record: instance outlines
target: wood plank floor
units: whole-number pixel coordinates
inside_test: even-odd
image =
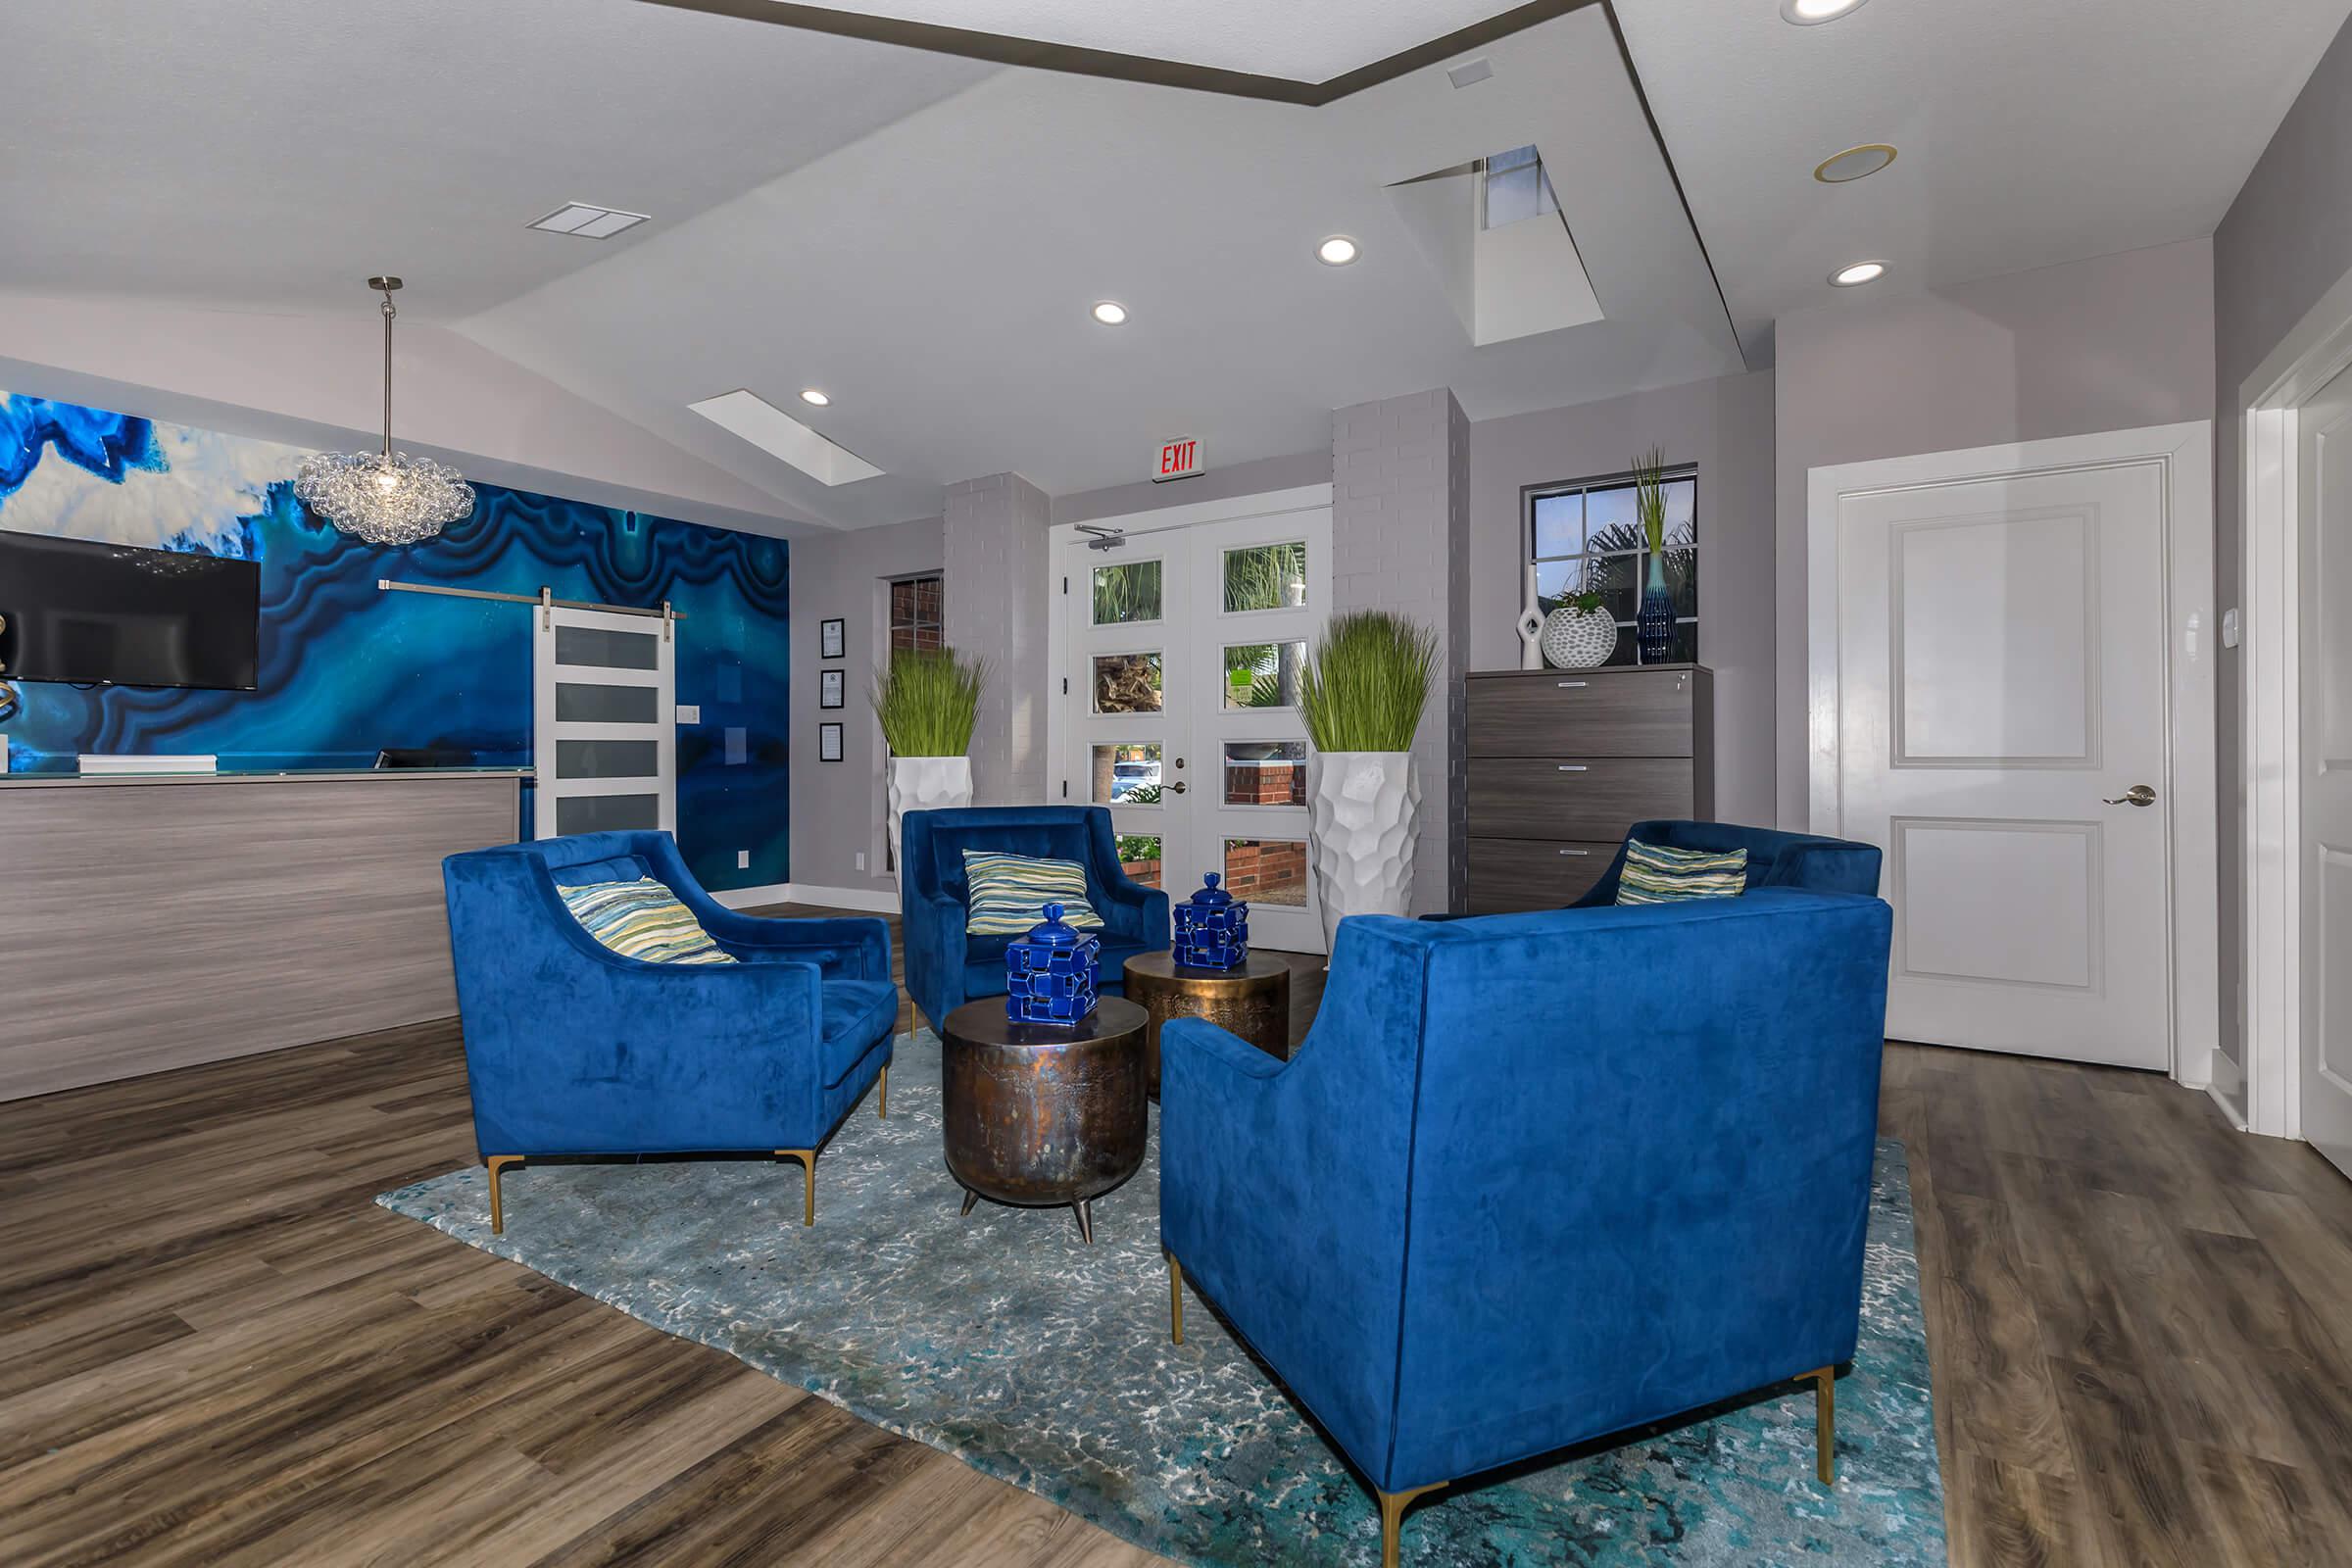
[[[455,1026],[438,1023],[0,1105],[0,1564],[1041,1564],[1075,1568],[1157,1561],[1037,1499],[507,1263],[372,1206],[373,1194],[473,1158]],[[2346,1565],[2352,1553],[2352,1186],[2304,1148],[2234,1134],[2206,1100],[2146,1076],[1929,1049],[1889,1047],[1883,1121],[1909,1145],[1956,1565]],[[1302,959],[1293,994],[1299,1028],[1311,1017],[1322,974]]]

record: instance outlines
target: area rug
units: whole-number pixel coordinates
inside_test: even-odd
[[[1069,1211],[981,1205],[966,1219],[942,1156],[939,1045],[927,1030],[900,1040],[887,1121],[875,1117],[870,1095],[819,1156],[817,1225],[804,1230],[799,1167],[748,1160],[540,1165],[507,1172],[505,1236],[489,1234],[483,1171],[471,1167],[380,1196],[379,1203],[603,1300],[669,1333],[706,1344],[1056,1503],[1140,1545],[1184,1563],[1376,1564],[1378,1524],[1370,1495],[1268,1374],[1188,1289],[1187,1343],[1168,1343],[1166,1274],[1157,1243],[1157,1149],[1131,1182],[1095,1202],[1096,1246],[1082,1246]],[[1901,1145],[1881,1142],[1870,1221],[1860,1351],[1838,1389],[1838,1486],[1827,1493],[1815,1483],[1809,1384],[1436,1496],[1405,1516],[1404,1560],[1424,1568],[1621,1567],[1660,1564],[1789,1568],[1940,1568],[1947,1556],[1907,1179]]]

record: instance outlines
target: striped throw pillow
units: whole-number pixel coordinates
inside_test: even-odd
[[[1085,868],[1076,861],[966,850],[962,852],[969,892],[966,932],[975,935],[1024,935],[1043,920],[1042,906],[1050,902],[1063,905],[1063,922],[1079,929],[1101,929],[1104,923],[1089,904]]]
[[[1687,851],[1628,840],[1617,901],[1620,906],[1655,904],[1696,899],[1740,896],[1745,889],[1747,853],[1744,849],[1722,853]]]
[[[714,944],[695,917],[666,885],[653,878],[591,883],[559,889],[568,909],[595,941],[623,956],[650,962],[696,964],[731,963],[738,960]]]

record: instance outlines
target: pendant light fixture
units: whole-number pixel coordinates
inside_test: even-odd
[[[402,278],[387,275],[368,278],[368,287],[383,294],[380,310],[384,325],[384,434],[380,453],[318,453],[302,462],[295,483],[295,495],[306,507],[341,532],[374,545],[403,546],[437,535],[447,524],[471,514],[475,492],[455,469],[431,460],[394,451],[391,438],[392,327],[397,313],[391,294],[402,287]]]

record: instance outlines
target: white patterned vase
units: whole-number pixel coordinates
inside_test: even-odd
[[[1613,654],[1618,638],[1618,626],[1604,606],[1586,611],[1564,606],[1551,612],[1543,624],[1542,649],[1545,661],[1552,668],[1576,670],[1598,667]]]
[[[889,830],[893,866],[905,867],[901,849],[901,823],[906,811],[956,808],[970,806],[973,794],[971,764],[968,756],[945,757],[895,757],[891,760],[887,790]]]
[[[1343,917],[1355,914],[1407,914],[1412,891],[1420,792],[1410,752],[1312,752],[1308,759],[1310,867],[1329,948]]]

